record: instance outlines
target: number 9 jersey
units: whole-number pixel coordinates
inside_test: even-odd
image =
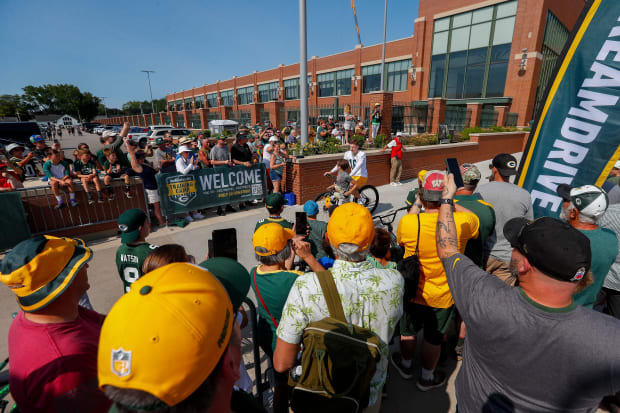
[[[142,266],[148,255],[159,246],[144,242],[136,242],[138,243],[122,244],[116,252],[116,263],[120,278],[123,283],[125,293],[129,291],[132,284],[142,276]]]

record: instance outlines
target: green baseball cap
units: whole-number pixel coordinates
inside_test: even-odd
[[[266,197],[266,207],[271,208],[280,208],[285,205],[285,201],[283,195],[280,193],[272,193]]]
[[[135,242],[139,237],[141,227],[147,219],[147,216],[143,210],[136,208],[135,208],[124,211],[118,218],[118,227],[121,232],[121,242],[124,244]]]
[[[235,311],[240,307],[244,299],[247,295],[250,287],[250,275],[243,265],[232,259],[224,257],[217,257],[206,260],[200,263],[199,266],[206,269],[214,275],[226,289]]]
[[[406,204],[409,208],[410,207],[415,203],[417,195],[419,191],[417,188],[409,192],[406,200]]]
[[[155,140],[155,144],[158,145],[162,144],[164,143],[164,139],[161,137],[157,137]]]

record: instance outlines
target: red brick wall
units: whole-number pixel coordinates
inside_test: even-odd
[[[408,147],[404,150],[402,180],[416,178],[418,171],[436,169],[445,170],[445,159],[451,157],[457,157],[460,163],[473,163],[491,159],[499,153],[514,153],[522,151],[528,132],[513,132],[511,133],[498,133],[474,134],[470,135],[470,141],[456,144],[438,145],[422,147]],[[296,195],[297,203],[300,204],[313,199],[330,185],[332,181],[327,178],[323,177],[323,173],[330,170],[343,155],[339,154],[304,158],[288,165],[285,174],[285,178],[287,182],[287,191],[293,191]],[[389,183],[390,159],[389,153],[374,149],[366,151],[367,157],[368,183],[375,186],[385,185]]]

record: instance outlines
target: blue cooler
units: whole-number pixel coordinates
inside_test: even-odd
[[[296,197],[294,193],[292,192],[287,192],[283,194],[283,196],[286,201],[286,205],[293,206],[291,205],[296,205]]]

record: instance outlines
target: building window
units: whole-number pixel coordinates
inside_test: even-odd
[[[276,80],[276,82],[272,82],[258,85],[258,89],[259,101],[262,102],[274,101],[278,99],[278,88],[279,84]]]
[[[285,100],[299,99],[300,94],[299,77],[294,79],[288,79],[283,81],[284,90],[285,96]]]
[[[168,111],[174,111],[175,107],[173,106],[175,105],[174,101],[168,101]]]
[[[183,101],[179,99],[180,100],[176,100],[175,104],[176,108],[176,111],[182,111],[183,109]]]
[[[362,67],[362,73],[363,93],[368,93],[378,91],[381,89],[381,85],[380,64],[379,64]]]
[[[537,113],[545,91],[553,73],[553,70],[562,51],[568,39],[570,31],[562,25],[560,21],[550,12],[548,12],[542,46],[542,53],[543,57],[536,95],[536,100],[533,115]]]
[[[196,96],[194,97],[195,103],[195,107],[196,109],[200,109],[203,108],[204,96]]]
[[[183,115],[181,114],[179,114],[176,119],[177,119],[176,126],[178,128],[184,128],[185,126],[185,119]]]
[[[323,73],[317,75],[318,91],[318,97],[325,97],[334,96],[334,73]]]
[[[217,93],[211,93],[206,95],[207,103],[208,103],[208,107],[216,107],[218,106],[217,97],[218,99]]]
[[[241,125],[244,125],[249,126],[251,123],[251,114],[249,110],[241,110],[239,111],[231,111],[230,114],[230,119],[236,121]]]
[[[318,92],[318,96],[322,97],[349,95],[351,94],[351,79],[354,74],[354,69],[345,69],[343,70],[327,73],[317,74]]]
[[[222,105],[225,106],[233,106],[233,104],[234,98],[233,100],[234,91],[231,89],[232,90],[222,91],[221,90],[220,94],[222,101]]]
[[[407,90],[408,79],[408,70],[411,65],[411,60],[409,59],[404,60],[386,63],[386,85],[385,89],[389,91],[403,91]]]
[[[184,100],[184,110],[192,110],[193,108],[193,99],[191,98],[187,98],[185,99]]]
[[[434,25],[429,91],[429,97],[442,97],[454,99],[496,97],[503,96],[513,34],[518,0],[512,0],[503,3],[435,20]]]
[[[201,129],[202,127],[199,113],[191,113],[190,115],[189,113],[190,123],[190,127],[193,129]]]
[[[237,93],[240,105],[249,104],[253,103],[253,95],[254,89],[253,85],[248,87],[240,88],[237,89]]]

